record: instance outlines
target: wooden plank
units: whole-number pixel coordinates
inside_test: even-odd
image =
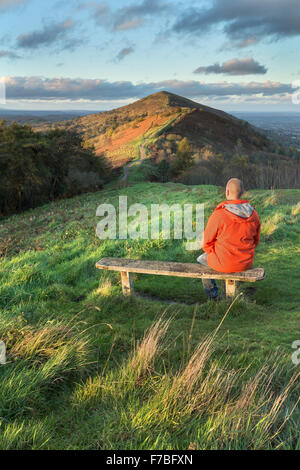
[[[237,281],[233,280],[226,280],[225,282],[225,286],[226,296],[227,298],[231,298],[235,296],[236,295]]]
[[[122,290],[124,296],[128,296],[133,294],[133,282],[132,273],[126,272],[121,272]]]
[[[232,273],[220,273],[208,267],[195,263],[184,263],[161,261],[138,260],[119,258],[104,258],[97,262],[95,266],[99,269],[137,273],[163,275],[192,278],[223,279],[229,279],[238,281],[253,282],[264,279],[265,275],[265,272],[263,268],[252,268],[244,272]]]

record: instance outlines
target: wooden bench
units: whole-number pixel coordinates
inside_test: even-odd
[[[210,268],[196,263],[185,263],[160,261],[137,260],[120,258],[103,258],[95,264],[98,269],[117,271],[121,272],[122,289],[125,296],[133,294],[133,282],[132,273],[136,273],[182,277],[204,279],[218,279],[225,280],[226,290],[226,297],[231,298],[235,295],[238,281],[249,282],[255,282],[264,279],[266,271],[262,268],[252,268],[247,271],[229,274],[217,272]]]

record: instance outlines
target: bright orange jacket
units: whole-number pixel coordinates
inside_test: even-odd
[[[230,200],[222,202],[218,205],[209,219],[204,232],[204,240],[203,249],[207,254],[207,262],[210,267],[217,271],[226,273],[239,272],[249,269],[253,264],[255,249],[259,243],[260,235],[260,223],[258,215],[253,206],[251,206],[248,200]]]

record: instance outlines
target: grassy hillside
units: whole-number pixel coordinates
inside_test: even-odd
[[[175,155],[178,142],[184,137],[188,137],[195,154],[208,146],[215,152],[233,151],[239,138],[246,152],[269,149],[271,142],[256,129],[248,123],[222,111],[208,107],[180,96],[165,91],[161,91],[130,104],[113,110],[86,116],[54,124],[57,126],[74,130],[83,134],[89,143],[94,146],[98,154],[104,153],[110,160],[114,167],[121,167],[127,162],[137,158],[141,140],[147,137],[146,144],[149,149],[151,157],[155,158],[163,153],[167,156]],[[42,125],[41,130],[46,127]]]
[[[77,132],[81,135],[88,147],[92,146],[95,150],[96,155],[107,157],[116,175],[128,163],[134,163],[138,160],[144,160],[142,171],[144,181],[161,182],[171,181],[191,185],[208,184],[223,185],[233,173],[245,182],[248,188],[299,188],[300,154],[295,147],[288,147],[282,143],[270,140],[262,131],[246,122],[220,110],[208,107],[172,93],[161,91],[141,99],[131,104],[105,112],[94,114],[52,124],[41,126],[40,130],[45,131],[53,126]],[[180,161],[180,149],[183,139],[187,139],[190,156],[188,163]]]
[[[221,189],[213,186],[187,186],[171,183],[164,184],[144,183],[133,185],[120,191],[112,185],[102,191],[55,202],[19,215],[12,216],[1,222],[0,309],[0,339],[7,343],[7,364],[0,366],[0,449],[167,449],[300,448],[299,419],[299,379],[294,375],[300,369],[291,362],[292,342],[300,339],[299,243],[300,239],[300,190],[255,190],[247,194],[257,209],[262,221],[262,240],[257,251],[255,264],[266,268],[267,279],[254,285],[245,284],[240,287],[243,293],[230,309],[227,301],[208,302],[199,280],[135,275],[135,290],[144,297],[123,298],[118,273],[97,271],[94,263],[104,256],[110,256],[193,262],[199,253],[185,251],[183,241],[149,240],[132,240],[102,241],[95,239],[96,207],[103,202],[117,203],[119,194],[128,195],[129,202],[154,203],[205,203],[205,218],[223,197]]]

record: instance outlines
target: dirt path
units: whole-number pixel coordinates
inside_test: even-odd
[[[129,169],[133,164],[137,163],[141,163],[141,161],[147,158],[146,150],[145,148],[146,142],[144,136],[144,141],[139,147],[139,158],[130,162],[122,168],[124,168],[124,174],[121,180],[120,180],[123,184],[125,183],[126,184],[128,180],[129,170]],[[161,132],[165,132],[163,131],[167,128],[174,122],[178,119],[178,115],[177,117],[166,124],[160,131]],[[153,125],[153,121],[152,121],[149,127],[145,132],[144,135],[150,130]]]
[[[142,160],[146,158],[145,144],[144,143],[139,146],[139,158],[130,162],[126,165],[123,167],[124,171],[124,174],[121,180],[121,182],[127,182],[129,173],[129,169],[132,165],[136,163],[140,163],[141,161]]]
[[[128,164],[123,167],[124,169],[124,174],[121,180],[122,183],[126,183],[128,181],[129,169],[130,167],[136,163],[140,163],[143,160],[147,158],[145,146],[146,144],[145,140],[139,147],[139,158],[128,163]],[[153,123],[154,122],[152,122],[148,130],[147,131],[152,127]]]
[[[145,147],[145,143],[144,143],[140,145],[139,148],[139,153],[140,157],[139,160],[142,160],[146,158],[147,157]]]

